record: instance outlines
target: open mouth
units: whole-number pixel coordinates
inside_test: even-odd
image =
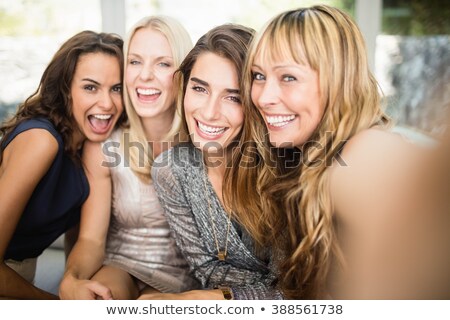
[[[272,115],[274,116],[265,115],[266,120],[269,125],[275,127],[283,127],[290,123],[291,122],[296,118],[296,115]]]
[[[153,101],[157,99],[161,94],[161,91],[156,89],[151,89],[137,88],[136,90],[138,98],[145,101]]]
[[[222,127],[210,126],[203,123],[197,120],[197,126],[201,133],[203,133],[206,135],[216,137],[224,133],[228,128],[226,127]]]
[[[113,114],[95,114],[93,115],[89,115],[88,118],[90,124],[94,132],[98,134],[102,134],[107,132],[108,131],[113,118]]]

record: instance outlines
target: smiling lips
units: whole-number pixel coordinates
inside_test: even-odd
[[[137,88],[136,90],[138,98],[141,100],[148,102],[150,102],[154,101],[161,95],[161,91],[157,89],[147,88]]]
[[[269,125],[275,127],[281,127],[285,126],[291,122],[296,118],[296,115],[275,115],[271,116],[269,115],[265,115],[266,120]]]
[[[89,115],[88,118],[90,124],[93,131],[98,134],[103,134],[107,132],[108,132],[113,115],[111,114],[95,114],[93,115]]]
[[[219,136],[225,132],[227,128],[228,127],[216,127],[207,125],[197,120],[197,126],[201,133],[205,134],[203,135],[211,136],[215,138]]]

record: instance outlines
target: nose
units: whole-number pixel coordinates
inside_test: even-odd
[[[208,100],[202,109],[202,113],[204,117],[205,120],[215,120],[219,118],[220,118],[221,110],[221,102],[220,97],[210,96]]]
[[[144,64],[144,66],[141,70],[139,75],[141,80],[145,81],[152,80],[154,77],[154,71],[151,66],[145,66]]]
[[[257,84],[253,83],[252,88],[252,99],[255,104],[261,108],[268,108],[277,105],[279,102],[280,87],[273,81],[268,78],[263,84]]]
[[[99,105],[103,110],[108,111],[112,109],[113,109],[114,105],[115,105],[113,97],[111,95],[113,94],[109,91],[105,91],[101,96],[99,101]]]

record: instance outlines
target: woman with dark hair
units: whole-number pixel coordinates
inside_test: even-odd
[[[240,80],[248,47],[253,35],[253,30],[239,25],[225,24],[211,30],[199,39],[194,47],[184,60],[176,74],[182,87],[180,102],[184,124],[190,136],[190,142],[180,144],[159,156],[153,164],[152,174],[157,192],[178,245],[195,276],[201,283],[204,290],[194,290],[176,295],[163,295],[156,293],[145,294],[140,298],[157,299],[277,299],[282,295],[274,288],[276,277],[271,267],[271,254],[266,250],[255,248],[252,238],[236,219],[237,213],[232,212],[223,205],[222,192],[225,171],[233,154],[236,143],[240,140],[244,116],[241,100]]]
[[[183,26],[174,18],[159,15],[142,17],[128,32],[124,45],[125,62],[123,87],[124,105],[129,123],[115,130],[105,142],[86,142],[83,151],[83,161],[87,171],[90,186],[94,189],[82,208],[79,238],[68,258],[65,273],[59,289],[61,299],[136,299],[142,290],[150,287],[163,292],[180,292],[199,287],[197,282],[190,275],[188,266],[178,249],[173,238],[156,194],[150,172],[154,158],[175,143],[175,134],[179,134],[181,119],[175,107],[178,88],[173,79],[174,73],[192,47],[190,36]],[[105,155],[113,153],[125,160],[111,166],[110,158]]]
[[[89,194],[89,186],[80,161],[80,151],[85,140],[102,141],[109,136],[116,124],[121,118],[123,109],[121,91],[123,55],[122,50],[123,42],[118,35],[85,31],[77,34],[65,42],[57,52],[45,70],[37,91],[24,102],[12,118],[1,126],[0,183],[0,296],[18,299],[53,299],[57,297],[32,286],[37,258],[54,240],[79,223],[81,206]]]

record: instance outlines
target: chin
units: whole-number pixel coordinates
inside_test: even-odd
[[[112,131],[108,131],[108,132],[102,134],[98,134],[92,133],[91,134],[86,136],[86,139],[91,141],[94,142],[102,142],[104,141],[110,136],[111,132]]]

